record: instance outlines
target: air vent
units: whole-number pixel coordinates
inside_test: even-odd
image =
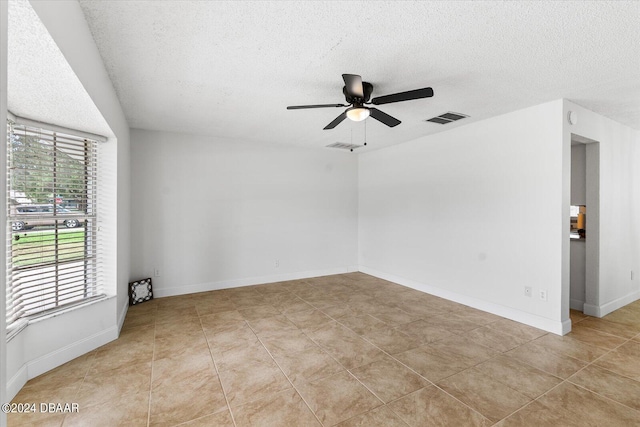
[[[468,116],[458,113],[450,112],[448,112],[432,118],[425,121],[441,124],[445,124],[462,119],[468,117]]]
[[[446,124],[451,122],[451,120],[447,120],[439,117],[435,117],[427,120],[425,121],[441,124]]]
[[[328,148],[332,148],[343,149],[352,151],[355,149],[360,148],[363,146],[361,145],[351,144],[339,142],[338,142],[325,146]]]

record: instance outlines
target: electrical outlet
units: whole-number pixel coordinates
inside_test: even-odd
[[[546,301],[547,301],[547,290],[540,290],[539,292],[540,298],[541,300]]]
[[[525,286],[524,290],[524,294],[525,296],[530,297],[532,296],[532,287],[526,286]]]
[[[158,277],[162,274],[160,274],[160,269],[158,268],[154,268],[154,277]]]
[[[279,268],[279,261],[277,258],[275,261],[275,267],[278,268]]]

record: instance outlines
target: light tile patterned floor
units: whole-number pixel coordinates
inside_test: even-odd
[[[119,339],[28,382],[13,402],[76,402],[81,406],[78,414],[43,416],[9,414],[9,425],[94,426],[392,426],[574,426],[593,425],[622,426],[640,425],[640,300],[599,320],[572,311],[573,333],[562,337],[360,273],[346,274],[158,299],[130,308]]]

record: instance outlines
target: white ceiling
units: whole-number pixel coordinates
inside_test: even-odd
[[[9,111],[18,116],[105,136],[113,136],[113,133],[50,35],[27,0],[10,0],[8,6],[8,82],[7,99]]]
[[[338,141],[362,143],[364,125],[346,121],[331,131],[321,129],[343,111],[339,108],[287,111],[286,105],[326,103],[343,103],[341,73],[359,74],[374,85],[374,96],[430,86],[436,91],[433,98],[380,106],[382,110],[404,122],[393,130],[372,119],[366,120],[369,148],[391,145],[561,97],[640,130],[640,2],[531,1],[527,2],[249,2],[167,1],[99,1],[79,0],[131,127],[212,135],[226,138],[322,146]],[[444,126],[423,121],[450,110],[472,116],[468,119]]]

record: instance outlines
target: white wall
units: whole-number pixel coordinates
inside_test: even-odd
[[[576,104],[565,100],[563,108],[563,118],[570,111],[578,112],[578,124],[571,125],[564,119],[563,124],[563,141],[570,141],[572,133],[597,141],[600,144],[589,144],[587,148],[599,148],[599,202],[596,207],[599,218],[599,248],[596,266],[587,264],[587,268],[595,268],[598,279],[597,289],[591,290],[596,293],[593,298],[588,297],[590,290],[588,285],[585,313],[596,316],[603,316],[620,307],[640,298],[640,218],[640,132],[583,108]],[[589,222],[594,207],[587,205],[587,240],[592,234],[592,226]],[[589,264],[589,251],[587,250],[587,263]],[[631,279],[631,271],[634,271],[634,280]],[[587,151],[587,164],[589,161],[589,151]]]
[[[563,224],[563,198],[571,183],[563,176],[569,146],[563,146],[562,99],[471,124],[395,146],[359,155],[359,265],[363,271],[557,333],[566,333],[569,327],[567,298],[566,316],[563,312],[563,239],[568,240],[568,224]],[[548,301],[538,298],[540,289],[548,290]],[[533,287],[533,297],[524,296],[524,286]]]
[[[77,0],[66,1],[32,1],[32,6],[114,133],[115,137],[101,147],[101,166],[105,166],[101,172],[112,178],[108,181],[103,180],[100,189],[108,202],[102,205],[101,226],[105,235],[105,280],[107,293],[114,297],[81,308],[60,313],[31,323],[8,343],[6,351],[7,377],[10,400],[27,380],[116,338],[127,307],[127,284],[129,280],[130,243],[129,238],[130,175],[129,168],[129,129],[112,85]],[[6,60],[1,68],[6,76]],[[6,105],[6,93],[3,93],[4,105]],[[1,316],[4,320],[4,303]],[[1,33],[7,35],[4,27]]]
[[[131,139],[132,191],[132,273],[135,278],[152,277],[155,269],[160,269],[160,277],[153,277],[154,294],[159,297],[235,286],[351,271],[357,267],[357,158],[353,153],[329,149],[321,150],[281,145],[266,145],[185,134],[132,130]]]

